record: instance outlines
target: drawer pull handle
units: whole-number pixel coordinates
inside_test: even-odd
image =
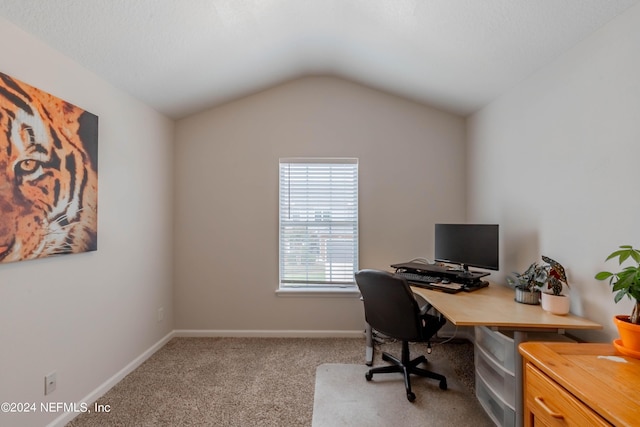
[[[562,419],[564,418],[563,414],[562,414],[555,412],[550,408],[547,405],[543,400],[542,397],[535,397],[534,399],[537,404],[543,409],[552,417],[558,419]]]

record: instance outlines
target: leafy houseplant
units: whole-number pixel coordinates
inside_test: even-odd
[[[596,274],[595,278],[599,280],[609,280],[613,292],[616,292],[614,300],[617,304],[625,295],[635,301],[632,311],[630,316],[624,315],[616,315],[613,320],[618,330],[620,336],[620,340],[614,340],[613,344],[619,352],[636,358],[640,358],[640,257],[640,251],[629,245],[622,245],[619,250],[615,251],[608,256],[606,260],[617,258],[619,265],[630,259],[635,261],[636,266],[628,266],[617,273],[613,273],[608,271],[602,271]]]
[[[543,261],[547,262],[550,265],[549,270],[547,284],[547,288],[551,290],[553,295],[557,296],[561,296],[563,285],[569,287],[565,271],[562,265],[556,261],[546,256],[542,256]]]
[[[550,275],[547,285],[548,289],[551,289],[552,293],[552,295],[557,296],[562,296],[561,294],[563,286],[563,282],[557,277],[553,275]]]
[[[595,278],[598,280],[609,280],[609,283],[612,287],[612,292],[616,292],[614,300],[617,304],[625,295],[631,299],[636,300],[628,321],[633,324],[640,325],[640,250],[635,249],[629,245],[623,245],[617,250],[610,254],[606,259],[606,261],[617,258],[620,265],[631,258],[635,262],[636,266],[628,266],[617,273],[613,273],[608,271],[602,271],[596,274]]]
[[[542,308],[546,311],[559,315],[566,315],[570,310],[570,301],[568,296],[562,295],[563,286],[565,285],[569,287],[564,267],[556,261],[543,255],[542,260],[549,264],[549,271],[546,284],[546,288],[552,292],[543,292],[541,298]]]
[[[507,282],[516,289],[516,301],[528,304],[539,304],[540,291],[539,288],[545,284],[547,280],[549,270],[548,266],[539,264],[534,262],[522,273],[514,273],[506,278]]]

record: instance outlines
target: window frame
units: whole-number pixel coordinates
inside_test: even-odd
[[[279,158],[278,209],[278,285],[277,294],[283,296],[296,296],[300,295],[309,296],[358,296],[359,292],[353,275],[358,269],[359,255],[359,160],[355,158],[333,158],[319,157],[303,158]],[[322,168],[333,168],[340,169],[340,165],[352,165],[353,169],[350,173],[355,177],[343,187],[351,198],[345,199],[345,209],[341,211],[351,220],[343,221],[327,221],[324,215],[320,221],[308,220],[303,221],[305,227],[314,227],[315,223],[321,228],[331,228],[336,224],[342,227],[352,227],[348,234],[352,237],[347,243],[347,247],[351,249],[346,254],[347,258],[353,257],[350,268],[354,271],[349,273],[349,282],[333,283],[314,283],[304,281],[285,283],[285,260],[283,251],[286,244],[285,228],[300,224],[300,220],[287,222],[283,220],[285,216],[284,209],[290,209],[291,204],[285,204],[284,200],[291,201],[292,195],[291,190],[287,191],[283,186],[292,180],[283,181],[283,173],[290,172],[297,165],[301,166],[297,169],[308,167],[307,172],[314,169],[314,164]],[[333,201],[331,208],[323,206],[316,209],[325,212],[328,208],[331,218],[336,211]],[[331,195],[340,190],[340,186],[332,186],[328,182],[327,195]],[[311,211],[308,206],[303,206],[303,216],[310,217]],[[334,235],[330,231],[325,243],[329,243]],[[310,182],[304,182],[302,188],[308,186]],[[304,266],[304,270],[308,276],[308,266]],[[313,215],[317,218],[318,214],[314,211]],[[293,195],[300,197],[303,193]],[[305,233],[310,233],[308,228]],[[335,274],[340,277],[340,272]],[[291,169],[282,170],[287,167]]]

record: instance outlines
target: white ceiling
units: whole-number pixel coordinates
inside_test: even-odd
[[[0,0],[0,15],[67,55],[113,84],[172,118],[179,118],[296,77],[314,74],[328,74],[342,77],[463,115],[476,111],[589,35],[639,0]]]

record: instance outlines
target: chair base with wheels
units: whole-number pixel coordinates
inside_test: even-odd
[[[447,382],[444,376],[418,367],[418,365],[428,360],[422,355],[412,360],[410,358],[409,346],[407,341],[402,341],[402,354],[400,359],[384,351],[381,358],[392,365],[373,368],[368,371],[365,375],[366,381],[371,381],[374,374],[383,373],[391,373],[398,372],[404,375],[405,386],[407,398],[411,403],[417,398],[411,389],[410,375],[413,374],[434,379],[439,381],[439,388],[443,390],[447,390]]]

